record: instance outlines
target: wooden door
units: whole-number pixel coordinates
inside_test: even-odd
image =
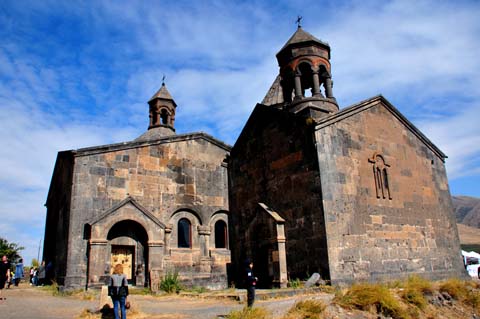
[[[115,265],[119,264],[123,264],[123,272],[126,276],[128,280],[132,279],[133,270],[133,266],[134,246],[112,246],[111,259],[111,269],[110,273],[114,273],[113,272]]]

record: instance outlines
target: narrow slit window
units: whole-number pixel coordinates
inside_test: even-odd
[[[227,227],[226,223],[222,220],[215,222],[215,248],[227,248]]]
[[[183,218],[179,220],[178,225],[178,247],[181,248],[191,248],[192,239],[191,236],[191,224],[189,220],[185,218]]]

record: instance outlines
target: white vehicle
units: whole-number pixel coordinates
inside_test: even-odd
[[[474,278],[480,278],[480,274],[479,267],[480,269],[480,264],[474,264],[470,265],[467,265],[466,269],[469,275]]]
[[[469,275],[474,278],[480,278],[480,254],[477,253],[472,251],[471,252],[467,252],[462,250],[462,255],[464,260],[464,264]]]

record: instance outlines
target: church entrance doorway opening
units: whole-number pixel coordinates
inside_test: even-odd
[[[135,246],[112,245],[111,252],[111,270],[110,272],[112,275],[115,265],[120,264],[123,266],[123,272],[126,276],[127,280],[131,281],[134,276],[133,271],[134,267],[134,258]]]
[[[147,280],[148,268],[148,236],[144,228],[137,222],[130,220],[124,220],[115,224],[110,230],[107,237],[110,255],[110,272],[111,274],[116,264],[123,264],[123,272],[127,277],[129,284],[137,286],[144,286],[148,284]]]

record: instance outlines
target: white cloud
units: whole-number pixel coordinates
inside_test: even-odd
[[[467,109],[463,110],[453,117],[447,117],[427,122],[419,123],[422,129],[433,141],[437,141],[437,145],[448,155],[447,166],[450,178],[456,178],[466,176],[473,176],[480,173],[480,126],[478,125],[479,113],[479,105],[475,105]]]
[[[330,24],[324,32],[333,42],[332,56],[337,95],[357,98],[362,96],[366,97],[380,93],[402,92],[425,99],[434,94],[457,94],[459,85],[462,89],[463,94],[474,94],[479,97],[475,87],[479,80],[479,64],[477,56],[480,49],[478,38],[480,27],[478,20],[479,5],[476,4],[461,6],[453,2],[442,3],[425,1],[414,4],[404,1],[392,1],[380,6],[378,2],[368,2],[338,14],[339,23]]]

